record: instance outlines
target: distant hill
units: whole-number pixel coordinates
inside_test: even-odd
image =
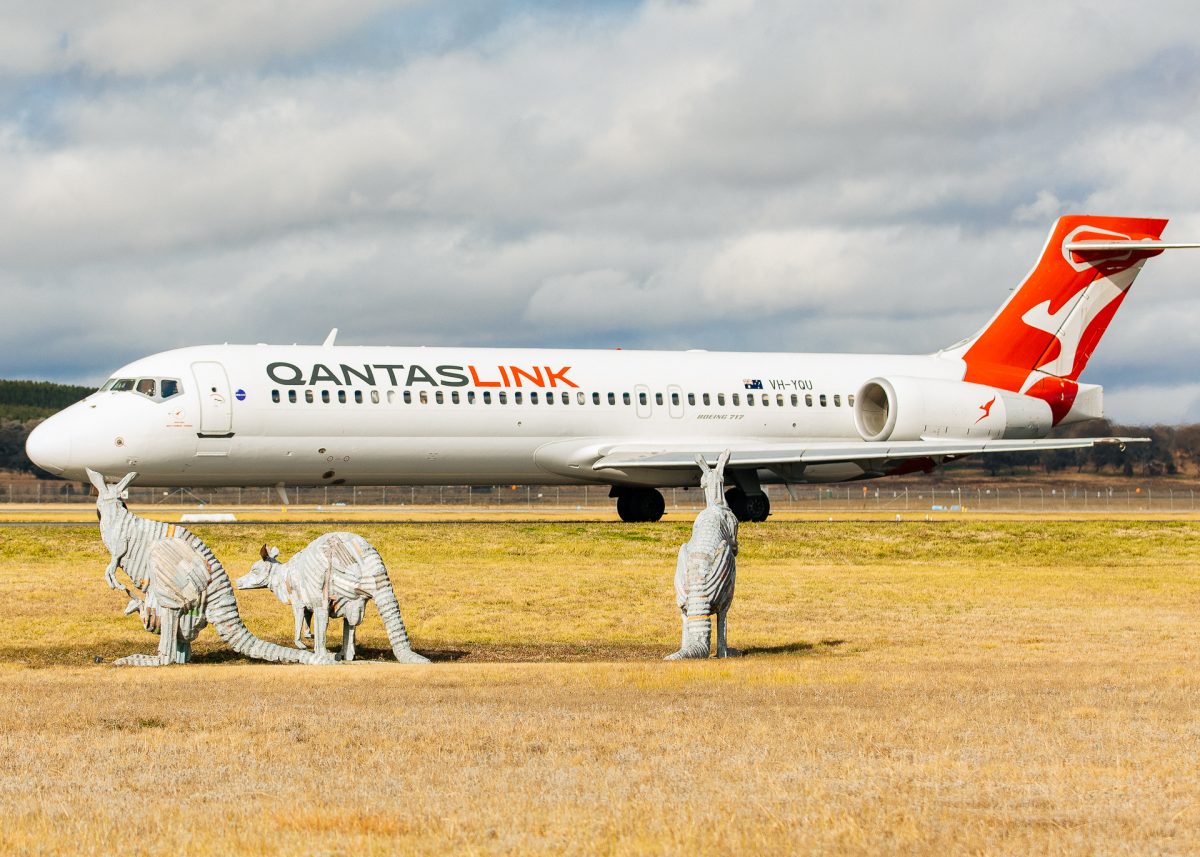
[[[46,417],[84,398],[94,392],[94,388],[41,381],[15,380],[0,380],[0,420],[26,421]]]

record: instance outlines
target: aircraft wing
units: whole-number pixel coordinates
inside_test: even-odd
[[[766,443],[758,445],[733,442],[726,446],[704,445],[689,449],[654,447],[646,445],[614,446],[591,466],[597,470],[615,469],[619,470],[696,468],[696,456],[702,456],[711,467],[726,448],[732,450],[727,469],[775,468],[814,464],[851,463],[863,465],[865,470],[878,469],[870,464],[909,459],[935,458],[943,461],[978,454],[1087,448],[1098,445],[1148,442],[1148,438],[1121,437],[1013,440],[965,440],[931,439],[890,442],[845,441],[802,443]]]

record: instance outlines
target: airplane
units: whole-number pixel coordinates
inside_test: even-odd
[[[911,355],[338,346],[335,328],[322,345],[211,345],[179,348],[139,359],[117,370],[98,391],[46,420],[28,437],[27,456],[48,473],[82,481],[88,467],[114,480],[133,470],[145,486],[276,486],[285,505],[287,485],[608,485],[623,521],[658,521],[665,511],[661,488],[698,486],[697,455],[710,462],[729,449],[727,500],[741,521],[763,521],[771,511],[763,484],[848,481],[924,471],[968,455],[1130,443],[1137,438],[1047,438],[1054,427],[1102,417],[1102,387],[1078,379],[1145,260],[1168,249],[1200,247],[1159,240],[1167,220],[1073,215],[1058,218],[1032,271],[978,334],[930,355]]]

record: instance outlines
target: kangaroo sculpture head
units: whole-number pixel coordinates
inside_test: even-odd
[[[238,579],[236,585],[238,589],[253,589],[266,588],[271,585],[273,575],[281,565],[278,559],[279,551],[278,547],[269,547],[265,543],[260,550],[261,559],[253,564],[249,572]]]
[[[726,506],[724,495],[724,470],[731,454],[730,450],[725,450],[719,456],[715,467],[709,468],[703,455],[696,455],[696,461],[702,472],[700,483],[705,495],[707,505]]]
[[[137,472],[131,472],[116,483],[109,485],[101,474],[90,469],[85,469],[89,479],[98,492],[97,501],[97,513],[102,526],[106,520],[111,520],[117,517],[120,511],[127,511],[125,500],[127,487],[138,476]]]

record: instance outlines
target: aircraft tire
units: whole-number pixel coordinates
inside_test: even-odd
[[[766,521],[770,513],[770,502],[768,497],[765,493],[746,497],[746,504],[749,520],[753,522],[761,522]]]
[[[661,519],[665,511],[665,500],[663,496],[658,490],[650,488],[630,490],[617,498],[617,511],[622,521],[633,523],[642,522],[655,522]]]
[[[725,498],[727,504],[733,512],[739,522],[747,522],[751,520],[746,495],[739,487],[733,487],[726,491]]]

